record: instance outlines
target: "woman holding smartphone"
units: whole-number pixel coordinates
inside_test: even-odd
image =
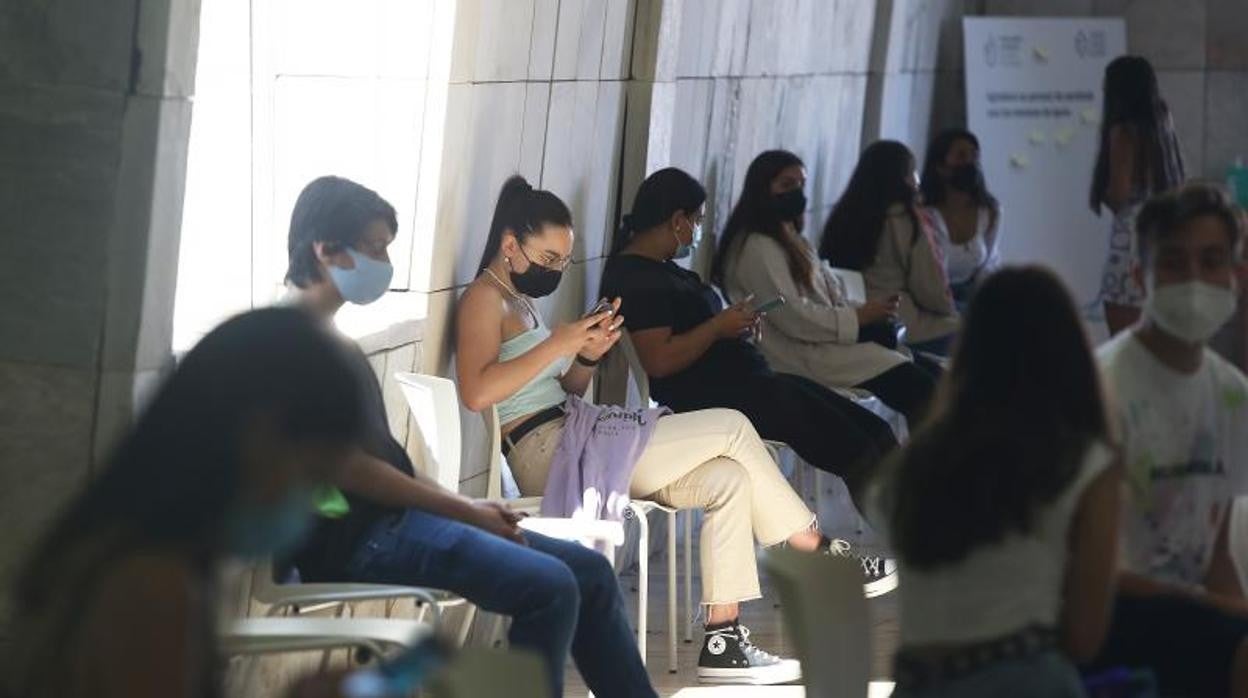
[[[457,364],[459,387],[466,407],[476,411],[496,406],[501,424],[504,453],[524,495],[546,494],[556,450],[574,427],[568,411],[586,390],[601,358],[620,338],[619,300],[603,311],[548,330],[532,300],[553,293],[571,259],[574,237],[571,214],[565,204],[551,192],[533,189],[522,177],[512,176],[501,190],[477,277],[466,290],[458,308]],[[718,683],[770,684],[793,681],[801,677],[798,662],[773,656],[749,643],[748,631],[739,625],[739,604],[760,597],[754,542],[767,546],[786,544],[802,550],[843,551],[847,544],[822,537],[812,515],[782,476],[750,422],[738,412],[722,409],[659,417],[631,467],[628,496],[650,499],[674,508],[697,508],[705,511],[701,547],[702,591],[707,623],[699,667],[699,680]],[[597,629],[578,627],[578,636]]]
[[[918,424],[935,387],[935,379],[904,354],[867,339],[867,327],[885,328],[897,315],[899,297],[869,300],[857,306],[848,302],[843,282],[819,260],[802,233],[806,208],[804,163],[792,152],[777,150],[760,153],[747,170],[743,191],[725,226],[712,268],[711,279],[732,298],[784,296],[788,303],[763,317],[765,328],[758,345],[770,364],[778,370],[801,375],[830,388],[858,388],[875,394],[885,405],[904,414],[911,426]]]
[[[641,185],[617,238],[603,274],[603,295],[620,298],[624,323],[650,381],[651,394],[662,404],[680,413],[711,408],[731,408],[746,414],[763,437],[788,443],[804,461],[843,478],[856,502],[859,489],[880,459],[898,444],[889,426],[875,415],[825,387],[801,376],[773,371],[759,349],[747,340],[760,320],[749,298],[725,308],[717,293],[696,274],[677,265],[673,260],[688,257],[699,237],[706,195],[702,185],[680,169],[668,168],[652,174]],[[873,580],[876,592],[889,589],[896,581],[881,567]]]

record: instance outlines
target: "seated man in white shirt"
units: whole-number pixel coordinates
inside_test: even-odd
[[[1233,498],[1248,491],[1248,378],[1205,345],[1235,312],[1238,294],[1236,280],[1243,229],[1242,214],[1217,187],[1193,183],[1148,201],[1136,220],[1141,262],[1136,274],[1149,293],[1142,318],[1137,325],[1100,348],[1098,354],[1122,431],[1128,490],[1124,521],[1123,563],[1109,635],[1094,667],[1127,666],[1153,669],[1163,695],[1248,696],[1248,605],[1228,547],[1228,521]]]

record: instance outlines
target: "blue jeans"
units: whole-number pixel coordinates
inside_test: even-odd
[[[898,685],[892,698],[997,698],[1004,695],[1013,698],[1082,698],[1085,693],[1078,673],[1072,663],[1063,655],[1054,650],[1018,659],[998,662],[957,680],[917,690]]]
[[[554,697],[563,694],[563,671],[569,650],[589,688],[598,696],[655,696],[629,627],[614,571],[604,556],[581,545],[527,532],[528,546],[518,545],[470,525],[417,510],[408,510],[399,517],[382,519],[367,533],[347,568],[352,581],[423,586],[451,591],[487,611],[510,616],[513,620],[509,635],[511,646],[536,650],[546,661]]]

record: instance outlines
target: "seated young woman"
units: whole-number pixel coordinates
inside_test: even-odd
[[[577,402],[589,384],[599,360],[619,340],[618,300],[611,309],[548,330],[532,301],[555,291],[572,256],[574,237],[571,214],[565,204],[551,192],[533,189],[523,178],[514,175],[501,189],[477,276],[464,293],[457,312],[457,366],[459,386],[466,407],[475,411],[496,407],[501,425],[505,455],[523,494],[549,496],[552,467],[557,452],[581,436],[573,419],[585,407]],[[814,517],[782,476],[749,420],[733,410],[717,409],[659,417],[632,463],[627,495],[678,508],[704,509],[701,543],[702,602],[707,608],[707,624],[699,665],[699,680],[721,683],[771,684],[797,680],[801,669],[795,661],[770,655],[750,643],[747,630],[739,625],[739,604],[761,597],[754,542],[767,546],[786,544],[802,550],[842,551],[844,542],[825,539],[816,529]]]
[[[687,257],[699,238],[706,195],[702,185],[680,169],[670,168],[655,172],[642,183],[603,272],[602,294],[621,299],[621,313],[657,401],[679,413],[714,408],[731,408],[745,414],[764,438],[788,443],[804,461],[843,478],[854,498],[878,462],[898,444],[889,426],[877,416],[823,386],[801,376],[773,371],[757,348],[746,339],[760,321],[746,299],[725,309],[718,295],[696,273],[679,267],[673,260]],[[874,557],[866,567],[873,580],[872,592],[880,594],[896,585],[888,564]]]
[[[221,602],[215,578],[223,561],[289,554],[313,519],[313,489],[344,469],[349,448],[363,430],[363,395],[354,380],[346,354],[333,338],[299,309],[264,309],[240,315],[215,328],[184,357],[85,491],[60,515],[34,550],[14,589],[15,642],[6,681],[18,695],[107,698],[203,698],[224,695],[214,622]],[[291,696],[337,696],[342,677],[341,672],[307,678]]]
[[[906,341],[912,349],[945,356],[959,325],[959,318],[946,275],[940,248],[920,206],[915,157],[906,146],[896,141],[877,141],[864,150],[845,191],[834,207],[825,225],[818,255],[835,267],[857,270],[863,273],[868,299],[899,298],[898,317],[906,327]]]
[[[1085,696],[1075,664],[1095,657],[1109,626],[1117,552],[1122,464],[1112,436],[1096,366],[1075,303],[1052,272],[1037,268],[1006,269],[990,277],[975,294],[942,393],[926,424],[883,471],[878,490],[871,497],[907,581],[900,592],[901,646],[896,661],[897,698],[1021,696],[1052,698]]]
[[[748,168],[742,194],[728,219],[712,267],[711,279],[735,301],[751,296],[763,302],[782,296],[786,303],[764,315],[759,347],[772,367],[780,371],[801,375],[830,388],[859,388],[875,394],[885,405],[904,414],[910,426],[917,426],[933,392],[936,381],[929,372],[916,366],[906,354],[865,339],[859,329],[883,324],[897,315],[897,300],[874,299],[857,306],[848,303],[843,283],[826,264],[822,264],[802,234],[806,207],[804,166],[799,157],[789,151],[777,150],[761,153]]]
[[[938,134],[930,143],[926,154],[920,185],[924,207],[943,255],[947,276],[955,303],[960,311],[966,308],[974,291],[1000,264],[1000,230],[1002,213],[1000,204],[988,189],[980,163],[980,145],[976,135],[963,129],[948,129]]]

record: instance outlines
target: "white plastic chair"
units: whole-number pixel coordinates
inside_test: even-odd
[[[848,559],[801,552],[786,548],[772,548],[764,552],[763,562],[781,597],[785,626],[802,666],[806,695],[812,698],[839,698],[868,695],[871,649],[867,603],[863,591],[862,572],[856,563]]]
[[[861,272],[845,268],[829,267],[833,275],[841,281],[845,295],[845,301],[854,304],[864,303],[867,299],[865,285],[865,280]]]
[[[435,628],[421,621],[383,618],[263,617],[235,619],[224,622],[218,632],[219,645],[223,656],[232,656],[271,653],[328,650],[347,648],[365,649],[378,658],[395,648],[412,646],[432,634]]]
[[[668,514],[669,630],[669,673],[678,673],[678,663],[676,635],[677,619],[677,601],[675,549],[675,510],[648,501],[631,500],[627,511],[638,523],[640,532],[639,541],[639,570],[638,621],[637,627],[639,652],[644,664],[647,654],[648,612],[648,584],[649,530],[648,511],[659,510]],[[496,409],[491,407],[483,411],[487,432],[491,437],[489,474],[487,480],[487,499],[502,499],[503,461],[501,451],[501,430]],[[540,513],[542,496],[530,496],[508,499],[507,503],[515,510],[535,515]]]
[[[458,480],[461,469],[462,450],[459,399],[455,383],[445,378],[413,373],[396,373],[396,378],[403,390],[417,424],[430,449],[439,482],[453,491],[458,489]],[[502,478],[501,431],[496,409],[490,408],[482,412],[490,442],[488,450],[489,460],[486,499],[503,500]],[[595,525],[602,522],[580,522],[556,525],[548,520],[544,523],[536,521],[527,524],[528,528],[564,539],[585,542],[614,540],[614,533],[600,531]],[[542,497],[508,498],[507,503],[513,510],[533,515],[540,514]],[[646,654],[646,618],[644,597],[639,612],[639,650],[644,662]],[[674,632],[670,648],[669,670],[675,672],[677,668]],[[673,589],[670,614],[675,625],[675,598]],[[629,506],[632,511],[645,504],[639,502]],[[605,552],[613,560],[613,547]]]
[[[408,586],[364,583],[277,583],[271,558],[266,559],[253,569],[252,584],[252,595],[255,600],[268,606],[265,616],[272,617],[283,615],[286,611],[307,612],[364,601],[377,600],[393,601],[404,598],[411,598],[421,603],[423,621],[423,609],[428,608],[431,612],[435,628],[441,624],[441,606],[463,600],[446,598],[446,593],[425,588]]]
[[[444,378],[416,373],[398,372],[395,376],[432,457],[426,465],[431,472],[426,473],[446,489],[453,492],[458,491],[460,485],[462,442],[457,390],[453,382]]]

